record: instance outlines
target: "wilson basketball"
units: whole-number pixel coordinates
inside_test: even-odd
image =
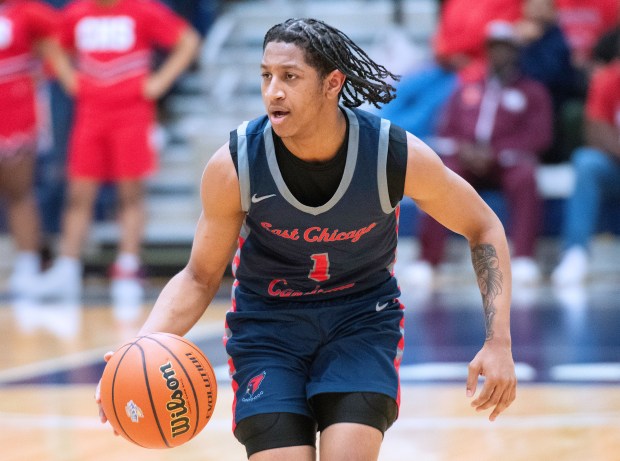
[[[114,429],[127,440],[145,448],[169,448],[178,446],[192,439],[205,427],[213,414],[217,395],[217,385],[213,369],[209,361],[199,348],[187,339],[169,333],[155,333],[136,338],[120,347],[109,360],[102,375],[100,389],[101,403],[107,418]]]

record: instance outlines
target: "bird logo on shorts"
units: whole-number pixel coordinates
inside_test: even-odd
[[[266,375],[266,371],[264,371],[260,374],[255,376],[249,380],[245,393],[242,400],[246,402],[253,401],[260,397],[263,393],[263,391],[258,392],[259,388],[263,381]]]

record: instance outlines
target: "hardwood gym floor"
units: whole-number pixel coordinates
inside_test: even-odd
[[[401,299],[406,306],[406,351],[401,372],[403,391],[400,418],[387,433],[380,459],[384,461],[480,461],[500,459],[504,461],[620,461],[620,285],[617,280],[609,280],[576,292],[555,292],[547,286],[516,294],[513,309],[513,346],[520,384],[517,400],[494,424],[470,409],[464,390],[466,366],[478,349],[484,334],[476,286],[447,284],[431,293],[405,293]],[[188,336],[202,347],[217,369],[219,385],[218,401],[214,417],[201,434],[185,445],[171,450],[148,450],[133,446],[99,423],[92,394],[103,367],[102,355],[133,335],[147,314],[150,305],[115,307],[107,304],[102,282],[89,280],[83,303],[36,304],[0,298],[0,335],[3,353],[0,357],[0,443],[3,461],[84,461],[245,460],[245,452],[230,433],[232,394],[226,372],[225,355],[221,341],[224,314],[227,309],[227,287]],[[161,281],[152,280],[150,299],[158,292]]]

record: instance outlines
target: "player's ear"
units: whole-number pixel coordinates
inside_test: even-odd
[[[346,80],[346,76],[340,71],[336,69],[328,74],[325,78],[324,83],[325,92],[328,97],[338,98],[342,88]]]

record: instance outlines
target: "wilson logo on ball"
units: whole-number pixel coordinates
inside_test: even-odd
[[[176,377],[175,371],[172,367],[172,364],[169,362],[159,367],[164,380],[165,379],[167,388],[172,391],[169,401],[165,405],[170,414],[170,418],[171,434],[173,438],[186,433],[190,428],[190,417],[184,416],[188,411],[185,399],[183,397],[183,391],[179,387],[179,381]]]

